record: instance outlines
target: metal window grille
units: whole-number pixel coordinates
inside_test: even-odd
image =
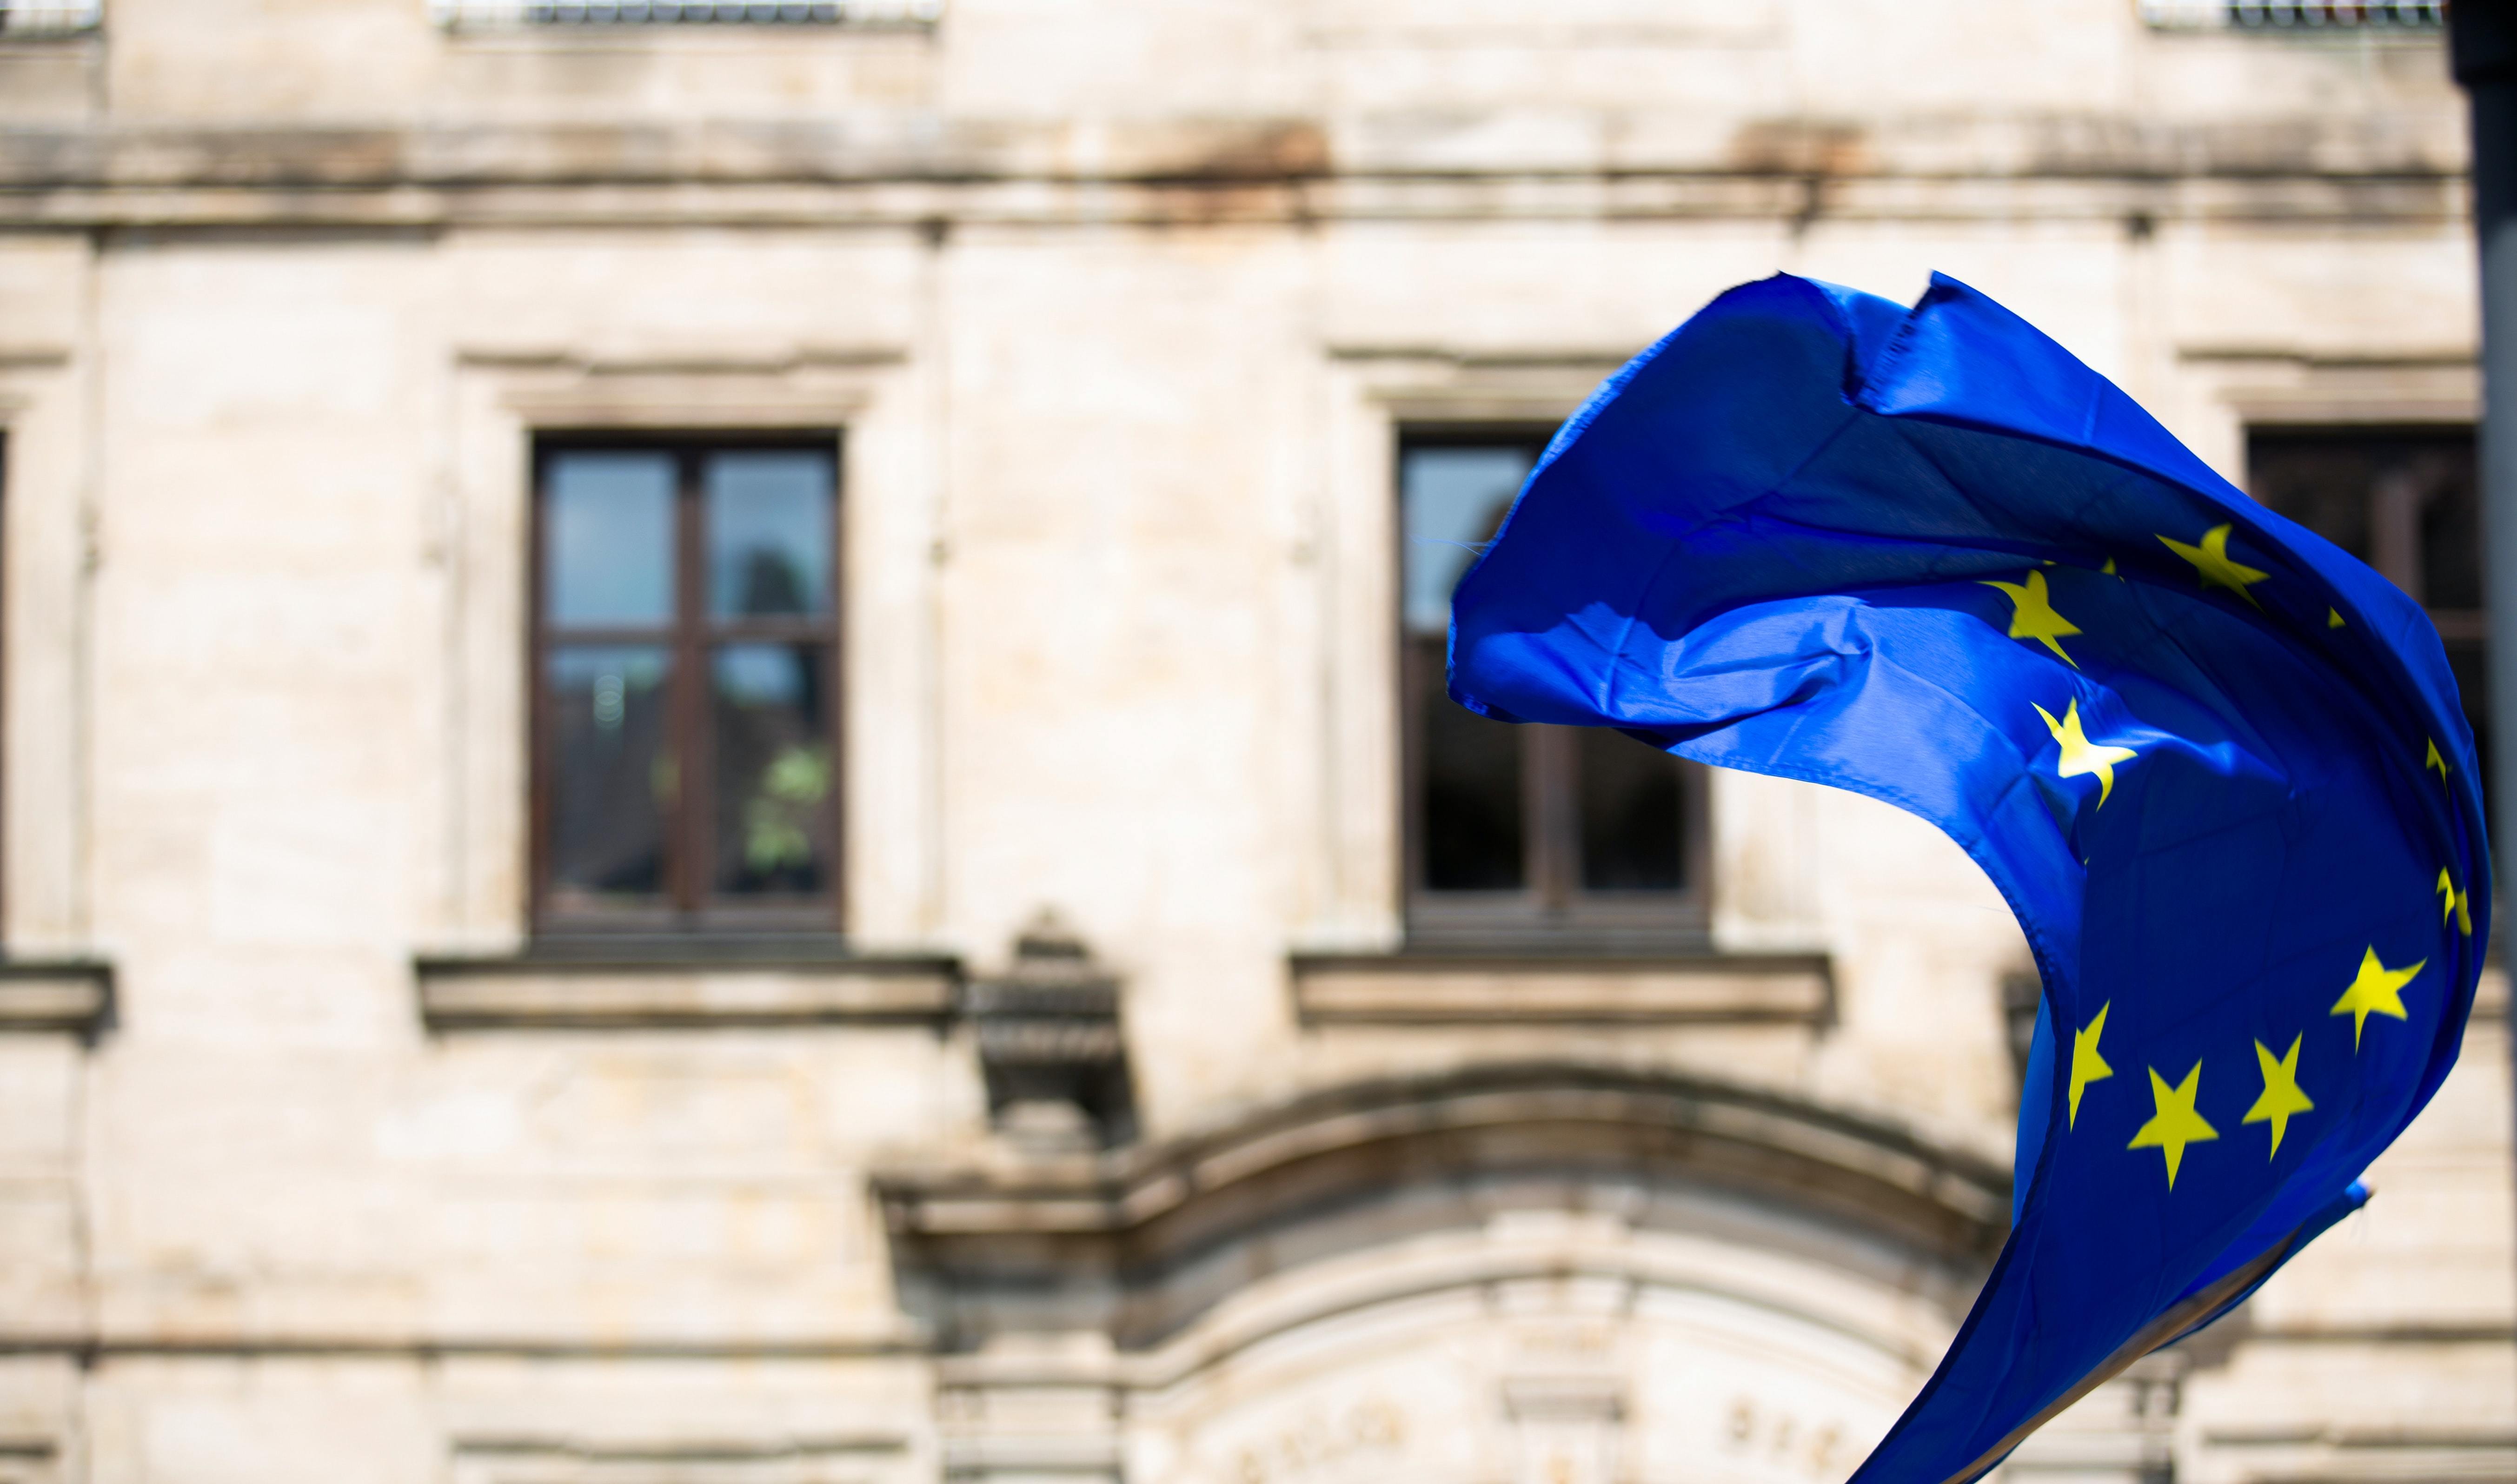
[[[0,0],[0,35],[55,35],[73,34],[97,29],[102,23],[103,0]]]
[[[446,28],[611,27],[673,25],[923,25],[939,21],[944,0],[430,0],[436,21]]]
[[[2349,32],[2438,30],[2444,27],[2448,7],[2446,0],[2139,0],[2141,17],[2154,27],[2177,29],[2222,29],[2298,33],[2321,31]]]

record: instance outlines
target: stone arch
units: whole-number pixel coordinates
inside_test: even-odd
[[[1894,1126],[1778,1093],[1688,1075],[1522,1062],[1355,1082],[1302,1094],[1204,1130],[1135,1149],[880,1178],[903,1301],[939,1343],[949,1475],[1008,1479],[1042,1470],[1197,1484],[1328,1484],[1341,1480],[1512,1478],[1561,1484],[1680,1475],[1780,1481],[1839,1476],[1926,1373],[1997,1249],[2007,1216],[2007,1172]]]

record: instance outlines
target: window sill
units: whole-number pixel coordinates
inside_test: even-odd
[[[1296,954],[1291,961],[1297,1008],[1304,1023],[1773,1023],[1822,1025],[1833,1020],[1834,993],[1830,962],[1824,954],[1677,953],[1478,952],[1447,948],[1382,954]]]
[[[111,1025],[113,1016],[113,977],[110,965],[99,959],[0,959],[0,1033],[67,1033],[92,1041]]]
[[[954,1014],[960,976],[959,961],[947,955],[851,955],[831,939],[624,938],[538,943],[520,954],[496,956],[421,955],[414,963],[421,1018],[431,1032],[482,1029],[615,1029],[875,1023],[941,1024]]]

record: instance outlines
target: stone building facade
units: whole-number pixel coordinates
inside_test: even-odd
[[[1909,298],[1936,268],[1995,294],[2129,388],[2218,467],[2328,526],[2420,594],[2470,663],[2474,303],[2458,102],[2429,6],[2135,5],[2126,0],[854,0],[836,5],[384,0],[6,0],[0,19],[0,1469],[6,1484],[1811,1484],[1842,1477],[1929,1371],[2002,1238],[2027,956],[1996,896],[1948,842],[1874,803],[1541,734],[1498,742],[1424,696],[1420,633],[1528,445],[1623,359],[1727,285],[1784,269]],[[2378,1197],[2221,1326],[2097,1393],[2015,1459],[2013,1481],[2517,1480],[2517,1306],[2504,987],[2494,977],[2456,1077],[2373,1177]]]

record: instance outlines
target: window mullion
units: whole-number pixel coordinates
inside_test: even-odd
[[[1540,908],[1550,913],[1565,912],[1578,889],[1579,851],[1573,769],[1577,760],[1570,730],[1550,724],[1525,727],[1524,748],[1525,787],[1531,827],[1528,833],[1529,885]]]
[[[674,737],[675,741],[672,891],[675,909],[687,917],[700,913],[706,899],[712,854],[708,750],[706,733],[708,690],[703,454],[687,449],[678,460],[675,545]]]
[[[528,667],[525,698],[529,758],[527,839],[528,914],[537,930],[548,906],[553,874],[553,795],[556,788],[557,740],[549,695],[552,640],[548,611],[551,598],[545,567],[551,538],[547,462],[537,451],[533,465],[530,519],[526,557],[528,594],[527,636]]]

